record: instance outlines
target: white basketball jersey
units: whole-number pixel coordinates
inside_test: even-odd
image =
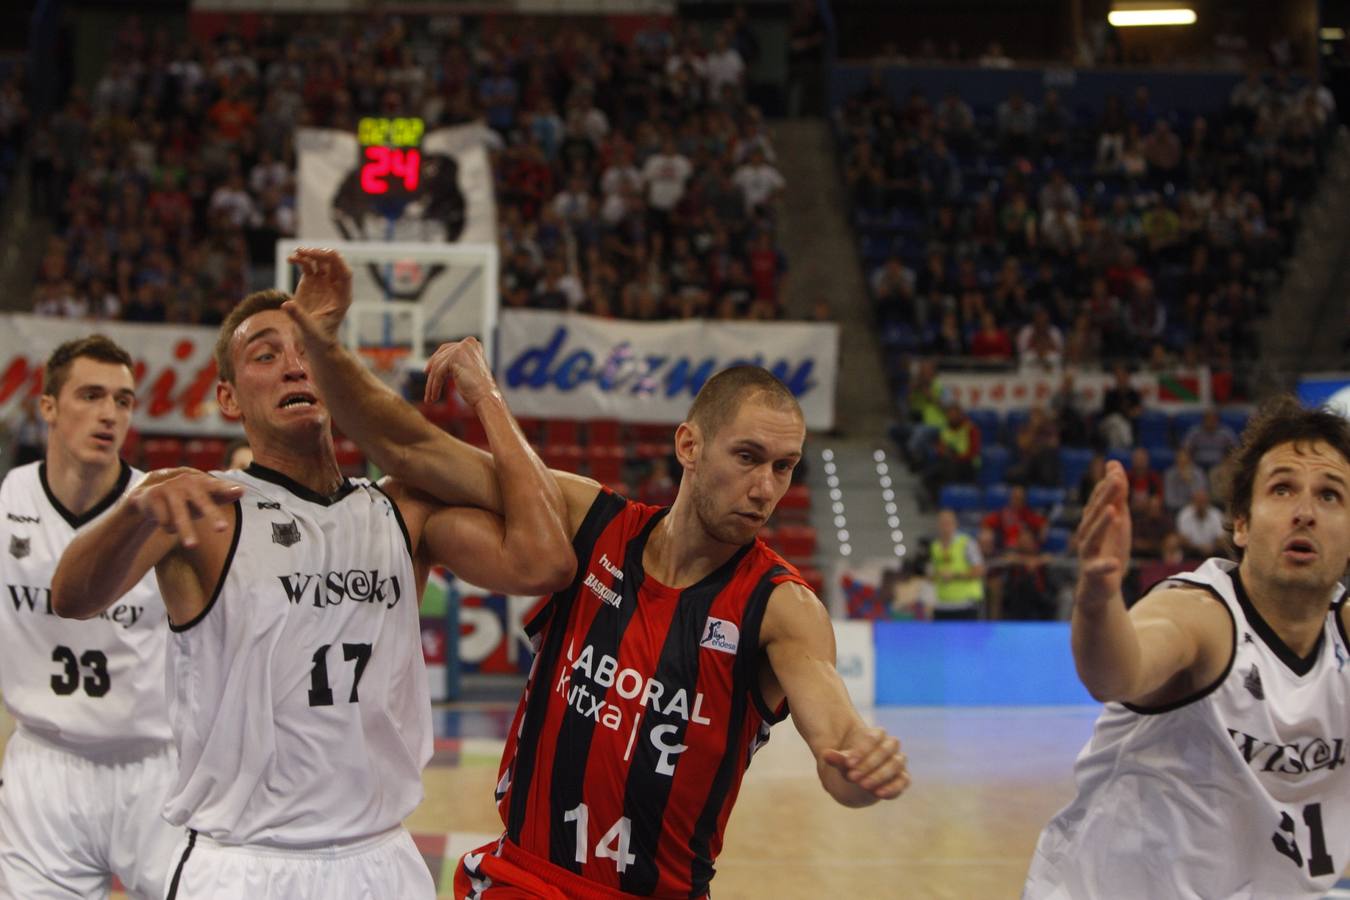
[[[384,493],[365,480],[349,481],[332,497],[323,497],[277,472],[254,464],[245,472],[214,473],[248,489],[237,502],[238,525],[221,580],[203,613],[191,622],[172,625],[169,659],[171,721],[180,756],[179,778],[165,805],[165,818],[227,844],[257,844],[294,848],[365,838],[399,825],[422,799],[421,772],[432,753],[430,700],[421,646],[417,592],[408,536],[398,510]]]
[[[1077,798],[1042,831],[1024,894],[1025,900],[1098,898],[1156,900],[1171,898],[1323,898],[1350,863],[1350,658],[1340,618],[1340,588],[1332,597],[1319,644],[1305,660],[1295,656],[1254,609],[1238,581],[1234,563],[1211,559],[1193,572],[1175,576],[1174,581],[1204,587],[1221,599],[1234,619],[1235,651],[1229,669],[1216,685],[1187,701],[1150,711],[1108,703],[1075,767]]]
[[[99,617],[83,621],[58,618],[51,608],[50,585],[56,565],[78,528],[100,517],[145,476],[123,464],[119,479],[110,493],[81,517],[61,506],[47,484],[45,463],[35,462],[10,471],[0,486],[5,546],[0,568],[3,592],[0,602],[0,691],[11,714],[30,733],[71,751],[94,756],[161,750],[171,739],[165,694],[166,612],[152,571]]]

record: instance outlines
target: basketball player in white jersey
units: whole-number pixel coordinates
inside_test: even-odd
[[[1131,530],[1125,472],[1114,462],[1088,502],[1079,530],[1081,571],[1072,622],[1073,653],[1082,682],[1106,706],[1076,764],[1077,797],[1041,833],[1023,896],[1029,900],[1057,898],[1321,898],[1350,864],[1350,657],[1347,647],[1347,609],[1339,582],[1350,564],[1350,423],[1327,410],[1306,410],[1284,397],[1255,417],[1229,462],[1228,512],[1239,563],[1215,559],[1164,583],[1127,610],[1121,596],[1121,579],[1128,563]]]
[[[44,459],[10,471],[0,486],[5,551],[0,560],[3,600],[0,604],[0,692],[18,727],[6,749],[0,791],[0,898],[108,898],[114,873],[134,898],[159,898],[171,854],[180,834],[159,813],[176,774],[164,687],[167,624],[153,577],[142,577],[98,619],[76,623],[54,616],[49,600],[53,569],[78,528],[99,518],[145,476],[118,458],[136,405],[131,356],[106,337],[96,335],[59,345],[47,360],[39,409],[49,429]]]
[[[223,323],[217,350],[221,410],[240,418],[256,458],[246,470],[213,476],[184,469],[156,474],[70,547],[53,582],[53,600],[61,615],[94,616],[153,566],[158,576],[172,628],[169,657],[170,718],[182,762],[164,811],[170,822],[187,827],[164,892],[172,900],[279,900],[385,898],[432,900],[436,886],[402,822],[422,799],[421,772],[433,751],[427,678],[421,651],[418,603],[429,564],[446,564],[472,582],[514,594],[546,593],[570,581],[576,563],[554,502],[559,493],[502,402],[475,340],[459,344],[458,389],[485,426],[496,459],[458,443],[442,459],[446,468],[463,476],[464,502],[501,506],[503,517],[475,507],[446,507],[399,483],[344,479],[335,460],[327,407],[307,373],[307,361],[281,292],[267,291],[247,297]],[[351,291],[348,269],[301,250],[294,259],[304,270],[296,295]]]

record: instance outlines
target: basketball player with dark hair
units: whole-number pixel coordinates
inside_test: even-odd
[[[659,508],[632,502],[585,478],[557,472],[579,568],[568,587],[554,593],[527,627],[537,653],[509,736],[496,797],[506,832],[495,843],[465,856],[456,875],[457,897],[705,897],[728,816],[750,757],[789,710],[813,754],[824,790],[845,806],[862,806],[898,796],[910,782],[898,741],[858,716],[835,669],[835,636],[826,610],[794,569],[756,537],[786,490],[801,454],[805,430],[802,412],[788,388],[762,368],[738,366],[707,381],[674,438],[684,475],[673,507]],[[435,464],[450,438],[400,404],[335,339],[344,308],[307,306],[299,301],[287,307],[303,326],[316,379],[333,401],[340,425],[370,452],[375,463],[434,494],[452,490]],[[438,396],[456,352],[452,346],[437,351],[428,364],[427,398]]]
[[[170,900],[337,900],[378,897],[431,900],[436,892],[429,871],[402,823],[422,799],[421,772],[432,752],[431,710],[417,614],[428,566],[443,563],[476,584],[513,593],[545,593],[569,582],[576,565],[562,524],[560,492],[522,436],[497,390],[476,341],[459,342],[449,355],[459,393],[484,423],[495,458],[456,441],[443,447],[441,483],[461,506],[447,506],[393,479],[377,484],[342,477],[334,453],[328,402],[309,376],[309,362],[292,320],[280,309],[289,295],[267,290],[244,299],[222,325],[217,350],[219,407],[241,420],[255,459],[245,470],[213,475],[186,469],[158,472],[70,546],[53,580],[53,603],[61,615],[94,616],[154,567],[174,631],[169,646],[170,719],[180,755],[179,773],[164,807],[166,819],[186,828],[165,890]],[[302,249],[292,259],[303,271],[296,297],[351,293],[351,273],[340,260]]]
[[[1350,423],[1326,409],[1308,410],[1283,397],[1259,412],[1228,461],[1228,517],[1238,562],[1211,558],[1192,572],[1174,576],[1127,610],[1120,589],[1130,550],[1129,488],[1123,467],[1112,461],[1085,509],[1078,536],[1081,569],[1072,621],[1073,652],[1082,683],[1106,706],[1076,764],[1077,797],[1042,832],[1024,891],[1026,900],[1103,897],[1321,898],[1350,863],[1350,683],[1346,603],[1340,582],[1350,564]]]
[[[0,898],[108,898],[114,874],[133,898],[159,898],[178,832],[159,815],[176,773],[165,691],[166,618],[154,579],[148,575],[133,583],[121,601],[90,622],[69,622],[53,615],[49,599],[53,570],[77,529],[100,518],[145,476],[118,458],[136,403],[131,356],[107,337],[95,335],[59,345],[46,362],[40,412],[50,431],[43,460],[10,470],[0,487],[7,550],[0,559],[0,576],[8,596],[0,611],[0,691],[18,726],[6,747],[0,803]]]

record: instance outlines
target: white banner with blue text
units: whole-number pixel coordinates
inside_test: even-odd
[[[764,366],[786,384],[799,401],[809,430],[828,430],[834,426],[839,330],[834,323],[704,321],[639,322],[605,319],[580,314],[530,310],[503,310],[499,319],[498,381],[512,410],[521,417],[598,419],[673,424],[683,421],[696,394],[706,380],[718,371],[740,363]]]

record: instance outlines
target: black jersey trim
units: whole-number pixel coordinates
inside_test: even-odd
[[[742,645],[746,651],[736,663],[754,707],[767,724],[772,725],[782,721],[787,717],[789,709],[786,698],[777,710],[772,709],[764,698],[759,676],[759,668],[765,661],[765,655],[760,646],[760,635],[769,600],[779,585],[774,579],[790,573],[783,566],[774,566],[763,575],[747,601],[742,621]]]
[[[717,832],[717,823],[728,801],[728,793],[739,769],[743,769],[746,763],[740,757],[749,750],[742,740],[746,720],[749,695],[748,691],[733,691],[726,729],[727,743],[709,790],[708,797],[690,834],[689,847],[692,859],[690,869],[691,897],[700,897],[709,894],[709,884],[716,872],[710,844]]]
[[[637,861],[619,875],[620,889],[629,895],[648,896],[656,890],[660,872],[657,862],[659,845],[666,813],[679,771],[679,757],[672,758],[673,774],[662,774],[656,770],[663,758],[663,750],[651,739],[655,729],[663,727],[674,728],[665,738],[670,744],[682,744],[691,725],[692,711],[682,716],[662,709],[658,703],[641,705],[635,713],[640,719],[635,747],[624,784],[623,803],[624,812],[631,822],[631,838],[637,850]],[[710,613],[727,586],[728,579],[702,580],[696,585],[681,591],[650,677],[669,688],[687,691],[686,700],[696,710],[700,675],[704,658],[701,642]],[[736,744],[738,734],[723,731],[723,741]],[[640,555],[640,547],[628,552]]]
[[[254,461],[244,471],[248,474],[259,479],[279,486],[303,500],[323,506],[332,506],[356,490],[357,486],[349,479],[344,477],[343,481],[332,494],[324,495],[302,484],[281,472],[262,465]]]
[[[218,581],[209,600],[200,613],[189,621],[180,625],[170,622],[170,630],[175,633],[185,632],[201,622],[210,612],[216,603],[221,593],[237,550],[241,535],[243,518],[242,505],[241,500],[236,500],[234,504],[236,516],[235,527],[230,546],[223,564]]]
[[[556,614],[565,625],[587,570],[582,560],[589,561],[595,544],[613,521],[628,505],[628,501],[611,491],[601,488],[572,540],[579,564],[572,584],[563,591],[552,594],[524,627],[531,640],[542,632],[543,636],[526,690],[525,709],[515,744],[514,756],[510,764],[510,796],[506,819],[506,837],[518,843],[528,807],[530,789],[539,756],[539,739],[547,716],[552,693],[550,680],[563,650],[566,633],[565,627],[548,628]]]
[[[1267,645],[1275,655],[1291,672],[1300,677],[1306,675],[1312,670],[1318,659],[1324,642],[1325,630],[1320,630],[1314,645],[1306,656],[1300,657],[1286,644],[1264,618],[1252,603],[1241,580],[1239,572],[1235,569],[1232,573],[1231,578],[1236,598],[1253,630]]]
[[[572,545],[578,564],[573,583],[566,589],[551,596],[536,612],[524,626],[527,636],[533,638],[546,624],[552,613],[555,598],[562,594],[570,594],[575,592],[584,578],[591,551],[605,529],[629,504],[627,499],[603,487],[598,493],[572,540]]]
[[[131,468],[125,461],[119,460],[120,469],[118,478],[112,489],[87,511],[78,515],[66,508],[57,498],[52,490],[47,477],[46,461],[39,463],[39,477],[41,486],[48,501],[57,513],[74,529],[78,529],[99,516],[113,505],[124,493],[130,480],[132,472]]]
[[[189,830],[187,844],[175,870],[168,892],[166,900],[176,900],[183,871],[195,845],[197,834],[196,830]]]
[[[1209,685],[1176,701],[1158,706],[1146,706],[1127,703],[1121,703],[1125,708],[1139,715],[1156,715],[1174,711],[1204,699],[1220,687],[1230,674],[1235,661],[1238,645],[1238,628],[1236,620],[1230,607],[1218,590],[1209,584],[1189,579],[1183,573],[1160,582],[1174,581],[1184,582],[1188,587],[1203,589],[1215,597],[1229,617],[1232,628],[1232,639],[1228,661],[1220,675]]]
[[[1348,599],[1350,599],[1350,594],[1348,594],[1342,589],[1340,595],[1332,604],[1331,608],[1336,626],[1337,632],[1345,648],[1350,652],[1350,637],[1347,633],[1343,617],[1343,613]]]
[[[410,559],[415,560],[415,554],[409,531],[404,518],[397,502],[378,484],[372,482],[371,486],[386,498],[390,504],[404,540]]]

